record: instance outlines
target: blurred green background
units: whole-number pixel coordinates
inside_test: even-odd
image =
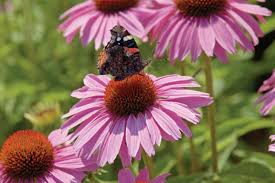
[[[59,1],[33,0],[0,0],[0,7],[0,146],[7,137],[16,130],[32,128],[48,133],[53,129],[58,127],[61,123],[60,116],[68,110],[77,100],[70,97],[71,91],[81,86],[83,77],[89,73],[97,73],[96,65],[97,55],[92,44],[87,47],[81,46],[79,39],[75,39],[72,44],[68,45],[62,35],[57,29],[59,22],[58,17],[68,8],[82,1],[80,0],[63,0]],[[256,92],[261,83],[270,75],[275,65],[275,43],[271,43],[275,38],[275,14],[261,27],[268,36],[263,38],[260,45],[256,50],[256,54],[240,52],[235,56],[230,56],[230,63],[225,65],[215,60],[213,62],[214,67],[216,114],[218,126],[218,147],[220,154],[220,167],[222,171],[221,175],[217,178],[223,182],[245,182],[270,183],[274,182],[275,158],[272,154],[267,152],[269,141],[268,136],[275,132],[274,116],[261,117],[258,111],[260,107],[255,105],[255,100],[259,96]],[[208,127],[204,119],[200,124],[191,128],[194,133],[193,141],[185,138],[181,141],[173,144],[163,142],[155,158],[155,174],[170,171],[173,175],[169,182],[178,182],[199,183],[209,181],[210,159],[211,158]],[[177,62],[176,66],[170,65],[166,59],[156,60],[152,59],[154,45],[140,44],[140,48],[144,59],[153,60],[147,71],[156,75],[160,75],[183,72],[188,75],[192,75],[203,67],[201,60],[193,65],[188,59],[183,64]],[[116,162],[115,166],[110,166],[96,175],[99,182],[115,180],[120,163]],[[201,90],[204,90],[204,75],[202,71],[195,76],[202,86]],[[273,0],[265,5],[271,9],[275,7]],[[233,181],[234,177],[243,177]],[[133,169],[137,168],[137,161]],[[180,174],[185,176],[176,176]]]

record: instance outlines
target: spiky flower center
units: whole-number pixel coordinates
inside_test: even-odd
[[[181,13],[187,16],[203,17],[207,17],[207,16],[218,13],[224,9],[227,3],[227,0],[174,0],[177,7]]]
[[[16,180],[30,180],[37,177],[42,176],[46,172],[52,168],[54,156],[53,153],[53,148],[47,137],[40,133],[30,130],[23,130],[15,133],[8,138],[5,142],[1,150],[1,161],[4,167],[4,171],[11,179]]]
[[[137,74],[128,77],[122,81],[114,80],[110,81],[105,91],[105,103],[110,112],[119,116],[123,116],[131,114],[137,114],[140,112],[144,112],[147,108],[155,103],[157,96],[156,89],[152,80],[150,77],[144,74]]]
[[[97,9],[105,13],[115,13],[121,11],[128,10],[128,9],[133,7],[137,5],[139,1],[140,0],[94,0],[95,4]]]
[[[135,183],[149,183],[146,181],[138,181]]]

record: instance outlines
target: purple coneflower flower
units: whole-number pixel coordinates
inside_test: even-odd
[[[119,153],[125,166],[130,163],[130,157],[139,158],[142,149],[150,156],[155,154],[155,145],[160,145],[162,139],[175,141],[181,139],[181,132],[189,137],[192,135],[186,121],[196,124],[200,121],[201,115],[197,110],[197,108],[209,105],[212,101],[211,97],[207,93],[191,90],[186,88],[199,86],[191,77],[175,75],[171,75],[160,77],[144,74],[136,74],[121,81],[113,80],[106,76],[98,76],[92,74],[85,76],[84,83],[85,86],[73,92],[72,96],[81,100],[63,117],[70,117],[61,128],[66,131],[77,128],[72,134],[72,139],[76,139],[73,146],[80,152],[83,157],[89,159],[93,154],[97,154],[97,162],[100,166],[104,166],[107,162],[112,164]]]
[[[75,151],[71,145],[66,144],[66,139],[65,135],[61,133],[61,130],[57,130],[51,133],[48,138],[42,134],[38,132],[30,130],[24,130],[16,132],[7,139],[3,145],[0,155],[0,182],[3,183],[23,182],[34,183],[73,183],[71,182],[77,183],[81,182],[85,175],[84,171],[96,170],[96,165],[91,163],[88,165],[85,163],[77,156]]]
[[[145,168],[144,169],[140,171],[138,176],[136,178],[129,169],[123,169],[119,171],[118,179],[118,183],[165,183],[166,179],[169,175],[168,173],[157,177],[152,180],[150,180],[148,170],[149,169]]]
[[[196,61],[199,56],[203,53],[210,57],[217,56],[221,61],[226,62],[227,60],[227,53],[234,54],[236,51],[237,42],[243,50],[253,50],[253,45],[250,40],[251,38],[255,46],[258,42],[258,37],[264,36],[254,16],[257,16],[259,20],[264,21],[263,16],[270,16],[272,12],[265,8],[255,5],[250,4],[245,0],[153,0],[153,8],[155,10],[151,18],[146,19],[145,26],[147,31],[151,33],[151,37],[157,41],[157,45],[155,53],[156,58],[164,55],[166,49],[169,49],[169,57],[172,63],[177,59],[182,61],[190,54],[193,61]]]
[[[95,42],[95,48],[99,49],[102,44],[106,45],[110,39],[110,31],[114,26],[119,24],[127,29],[131,34],[140,38],[145,39],[146,37],[145,29],[140,21],[140,17],[148,14],[149,10],[144,8],[144,4],[148,4],[148,0],[87,0],[82,3],[75,6],[64,13],[61,17],[62,20],[68,17],[59,27],[59,30],[61,30],[66,38],[67,42],[71,42],[78,32],[80,33],[80,37],[83,45],[88,45],[93,39]]]
[[[272,76],[268,79],[264,81],[263,85],[259,88],[258,92],[260,93],[264,93],[263,96],[259,97],[259,100],[258,98],[257,103],[263,103],[263,105],[260,111],[262,115],[267,116],[275,104],[275,70],[273,70]]]

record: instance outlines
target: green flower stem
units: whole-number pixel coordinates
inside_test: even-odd
[[[183,154],[184,154],[183,150],[184,146],[183,143],[184,145],[183,141],[178,141],[180,142],[176,142],[172,143],[172,147],[170,148],[173,148],[174,152],[174,156],[175,155],[177,160],[176,167],[177,171],[179,175],[184,175],[185,173],[185,168],[183,162]]]
[[[153,159],[150,157],[144,152],[142,154],[143,161],[145,165],[148,169],[150,178],[153,178],[154,177],[154,173],[153,168],[154,167],[153,164]]]
[[[88,179],[90,183],[96,183],[97,182],[95,178],[93,173],[91,173],[88,175]]]
[[[196,149],[193,140],[193,138],[189,138],[191,139],[188,139],[190,155],[191,157],[191,173],[193,173],[198,170],[198,160],[196,154]],[[180,144],[174,143],[176,147],[175,152],[178,161],[177,166],[177,170],[180,175],[182,175],[186,172],[184,172],[185,169],[183,163],[183,152],[181,151],[183,148],[183,142],[178,143]],[[183,77],[185,74],[185,66],[186,68],[185,62],[181,62],[183,63],[180,63],[180,72]],[[193,76],[193,77],[197,77],[195,76],[200,73],[202,69],[201,68],[197,70]],[[179,149],[178,145],[179,147],[180,145],[180,151]]]
[[[216,133],[215,114],[215,108],[214,104],[211,104],[208,108],[207,114],[209,126],[210,128],[211,143],[212,155],[212,168],[214,173],[217,173],[218,171],[218,156],[216,140]],[[204,62],[205,64],[205,70],[206,88],[207,92],[209,93],[211,97],[214,97],[213,82],[212,68],[211,64],[211,60],[209,57],[205,56]]]
[[[191,137],[189,140],[189,144],[191,159],[191,173],[195,173],[199,168],[199,163],[197,157],[195,146],[193,138]]]

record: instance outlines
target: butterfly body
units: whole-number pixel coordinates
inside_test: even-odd
[[[121,26],[115,26],[111,31],[111,39],[107,45],[101,53],[99,57],[98,65],[99,73],[103,75],[108,74],[114,76],[116,80],[121,80],[131,75],[141,72],[149,63],[143,63],[140,53],[139,49],[133,37],[129,33],[128,31]]]

